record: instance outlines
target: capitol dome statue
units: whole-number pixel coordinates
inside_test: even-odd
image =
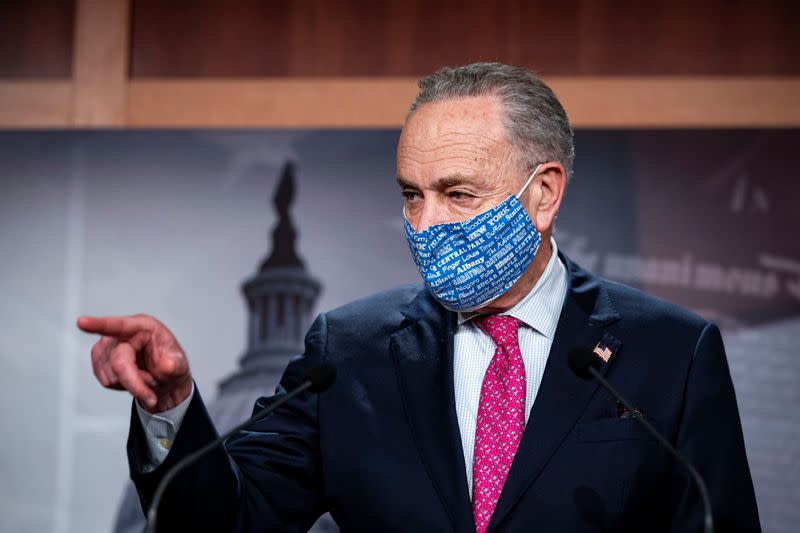
[[[286,366],[292,357],[303,353],[305,333],[311,322],[313,310],[321,289],[320,283],[309,274],[296,249],[297,234],[289,212],[295,193],[295,165],[288,161],[284,166],[273,199],[278,221],[272,233],[272,248],[253,275],[242,283],[242,288],[248,311],[247,346],[237,369],[218,384],[218,394],[208,405],[208,411],[220,434],[233,427],[250,416],[257,399],[274,391]],[[140,533],[146,523],[133,483],[129,482],[121,503],[114,528],[115,533]],[[328,514],[324,515],[310,531],[317,533],[339,531]]]

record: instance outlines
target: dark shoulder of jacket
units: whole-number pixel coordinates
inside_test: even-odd
[[[596,278],[620,315],[622,327],[632,327],[658,330],[667,335],[672,332],[699,336],[709,321],[695,313],[666,300],[646,293],[638,289],[616,282],[601,278]]]
[[[385,291],[357,300],[325,313],[329,332],[339,335],[354,335],[362,338],[389,334],[397,330],[405,318],[403,312],[407,306],[425,290],[424,286],[420,284],[412,284],[399,287]]]

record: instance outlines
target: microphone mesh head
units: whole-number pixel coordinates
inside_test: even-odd
[[[571,370],[580,378],[587,379],[591,377],[592,375],[589,370],[592,367],[599,368],[599,363],[598,359],[591,351],[584,348],[573,348],[568,355],[568,363]]]
[[[334,382],[336,377],[336,369],[333,365],[326,363],[322,363],[311,368],[308,372],[306,376],[311,383],[310,390],[314,392],[321,392],[328,389]]]

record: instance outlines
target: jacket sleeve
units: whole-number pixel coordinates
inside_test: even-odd
[[[684,394],[683,411],[675,445],[695,467],[707,484],[713,511],[714,529],[717,533],[730,531],[743,532],[761,531],[752,481],[745,451],[740,419],[734,390],[719,329],[714,324],[707,324],[699,337],[688,374]],[[682,465],[676,462],[673,479],[676,511],[673,515],[672,532],[702,531],[704,510],[699,490]]]
[[[274,530],[287,531],[307,531],[324,511],[318,432],[318,394],[305,392],[286,403],[268,417],[230,439],[174,479],[164,496],[158,512],[158,531],[227,531],[244,532]],[[144,472],[142,467],[146,462],[146,438],[139,419],[133,410],[128,443],[128,456],[131,474],[146,514],[161,478],[181,459],[219,436],[196,390],[180,429],[164,462],[152,472]],[[326,343],[326,322],[324,314],[319,316],[306,335],[305,353],[291,361],[284,373],[275,396],[258,399],[254,410],[259,410],[303,382],[309,369],[324,360]]]

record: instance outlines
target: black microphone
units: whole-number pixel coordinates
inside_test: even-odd
[[[589,350],[575,347],[568,355],[568,363],[571,370],[579,377],[585,379],[596,378],[647,430],[670,454],[679,460],[689,472],[696,483],[700,492],[704,507],[704,533],[713,533],[713,523],[711,503],[706,484],[699,473],[689,461],[677,450],[671,444],[642,414],[639,410],[633,407],[604,377],[598,370],[599,364],[598,357]]]
[[[144,530],[147,533],[155,533],[158,509],[166,489],[172,480],[181,472],[221,444],[230,437],[255,422],[264,418],[276,409],[306,390],[317,393],[327,390],[334,383],[336,376],[336,369],[332,364],[322,363],[311,368],[306,375],[306,379],[300,385],[288,392],[277,400],[254,414],[251,418],[240,424],[218,438],[180,460],[164,477],[157,488],[147,515],[147,523]]]

